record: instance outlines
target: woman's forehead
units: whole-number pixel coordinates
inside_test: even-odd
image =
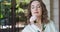
[[[30,4],[33,5],[40,5],[40,2],[38,1],[34,1]]]

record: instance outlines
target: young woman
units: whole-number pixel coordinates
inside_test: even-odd
[[[53,21],[48,20],[48,16],[47,13],[48,15],[47,10],[45,4],[41,1],[43,0],[33,0],[29,3],[28,8],[28,18],[27,16],[29,24],[21,31],[24,32],[57,32],[57,30],[55,28]]]

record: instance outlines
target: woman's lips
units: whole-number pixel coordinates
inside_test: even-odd
[[[39,12],[35,12],[33,13],[37,13]]]

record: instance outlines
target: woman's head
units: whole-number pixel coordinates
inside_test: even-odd
[[[39,1],[33,1],[31,4],[31,9],[30,7],[31,11],[31,15],[33,16],[33,15],[37,16],[37,17],[42,15],[42,8]]]
[[[29,3],[28,8],[28,18],[29,18],[34,15],[38,17],[41,17],[42,23],[47,23],[48,21],[47,22],[48,18],[47,20],[48,15],[46,14],[48,14],[47,11],[45,4],[41,1],[43,0],[33,0]]]

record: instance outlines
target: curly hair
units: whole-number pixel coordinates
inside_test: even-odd
[[[42,15],[41,19],[42,21],[40,22],[44,23],[48,23],[49,22],[48,19],[48,14],[45,4],[41,1],[43,0],[31,0],[31,1],[28,6],[28,13],[27,20],[28,18],[27,22],[29,23],[29,20],[32,15],[31,14],[31,3],[34,1],[39,1],[41,5],[42,9]]]

